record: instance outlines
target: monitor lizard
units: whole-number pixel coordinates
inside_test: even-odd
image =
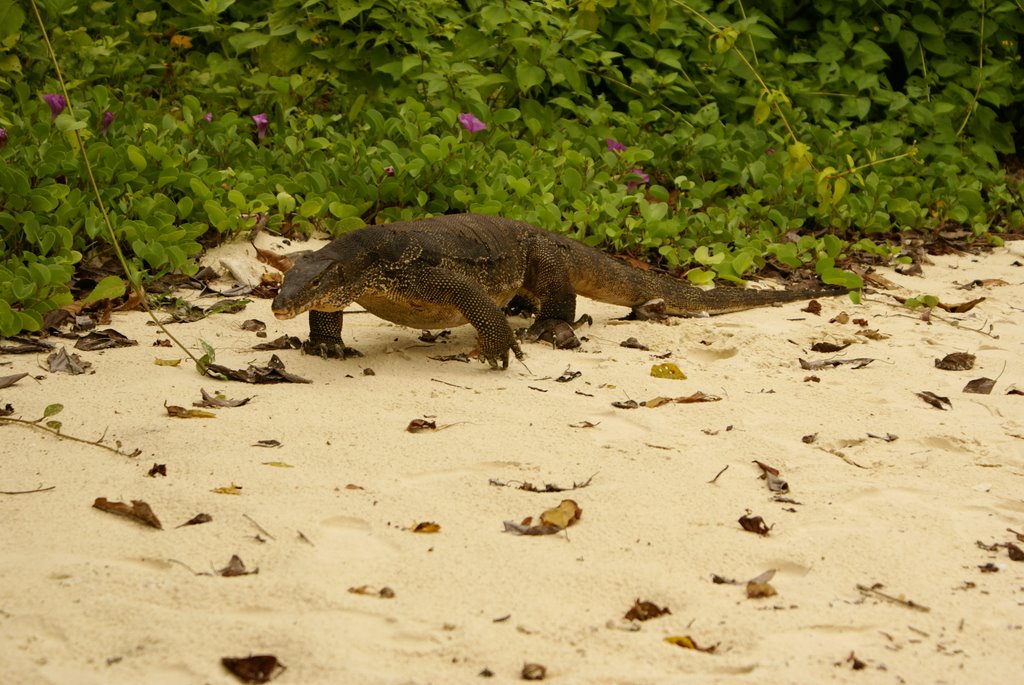
[[[437,329],[472,323],[479,336],[479,357],[493,368],[507,368],[510,350],[520,361],[524,355],[503,310],[514,298],[532,303],[537,315],[525,338],[534,340],[570,325],[574,328],[590,317],[575,319],[577,295],[632,308],[636,314],[653,301],[658,301],[665,314],[676,316],[714,315],[774,304],[847,293],[844,289],[816,289],[801,291],[762,291],[728,287],[704,290],[665,275],[636,268],[582,243],[520,221],[488,215],[458,214],[365,227],[344,235],[319,250],[299,258],[287,272],[271,309],[278,319],[289,319],[309,310],[310,337],[302,344],[305,353],[342,358],[362,355],[342,342],[342,310],[354,302],[384,320],[419,329]]]

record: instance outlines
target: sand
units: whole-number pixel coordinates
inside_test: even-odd
[[[288,371],[312,380],[312,384],[249,385],[200,377],[188,361],[177,367],[156,366],[154,359],[182,358],[180,350],[152,346],[161,336],[141,313],[116,314],[111,327],[138,341],[138,346],[79,354],[93,372],[76,376],[45,372],[45,355],[0,355],[0,375],[31,373],[0,396],[21,419],[39,419],[48,404],[62,403],[62,433],[141,453],[133,458],[10,423],[0,424],[0,490],[41,492],[0,495],[0,673],[5,684],[235,683],[220,659],[271,653],[287,667],[276,683],[438,684],[519,681],[525,663],[543,664],[548,681],[563,683],[1019,683],[1024,632],[1024,563],[1011,560],[1006,544],[1024,529],[1024,396],[1006,393],[1023,387],[1024,242],[984,254],[937,257],[920,278],[879,270],[896,285],[856,305],[844,298],[823,300],[820,316],[803,311],[801,303],[668,324],[616,321],[623,309],[580,300],[596,322],[576,352],[529,343],[526,362],[495,373],[481,364],[430,359],[472,350],[476,333],[463,326],[438,343],[419,342],[418,333],[360,313],[346,317],[345,340],[366,356],[339,362],[280,351]],[[251,350],[261,340],[239,326],[252,317],[266,322],[269,335],[305,335],[306,318],[276,322],[266,300],[255,300],[243,312],[170,327],[183,343],[198,351],[201,339],[216,347],[218,363],[233,367],[267,363],[271,353]],[[503,522],[535,517],[569,497],[583,510],[579,522],[554,536],[519,536],[503,531]],[[205,419],[169,418],[164,404],[192,407],[202,389],[252,401]],[[163,523],[163,531],[92,508],[95,499],[146,501]],[[986,298],[967,313],[934,312],[928,322],[890,297],[923,294],[951,303]],[[612,402],[688,396],[700,391],[720,401],[620,409]],[[972,371],[939,370],[933,361],[955,351],[977,355]],[[623,619],[638,598],[672,612],[643,622]],[[872,358],[870,365],[802,370],[800,360]],[[771,569],[773,596],[748,599],[746,582]],[[773,494],[754,459],[777,468],[790,491]],[[980,376],[997,379],[991,395],[963,394],[965,383]],[[216,576],[234,554],[258,575]],[[771,527],[766,536],[744,530],[737,521],[748,512]],[[651,366],[677,363],[686,380],[653,378]],[[566,492],[530,492],[520,484],[588,485]],[[915,394],[925,390],[950,399],[951,407],[935,409]],[[854,343],[836,354],[810,351],[819,341]],[[439,430],[410,434],[413,419],[433,419]],[[713,654],[665,642],[682,635]],[[208,524],[177,527],[201,512],[213,517]],[[423,521],[440,524],[437,533],[411,532]],[[877,341],[857,334],[866,327],[889,337]],[[651,351],[620,347],[633,336]],[[568,369],[582,374],[568,383],[555,380]],[[166,476],[147,476],[154,464],[165,464]],[[242,255],[246,246],[227,246],[221,253]],[[240,494],[214,492],[235,484]]]

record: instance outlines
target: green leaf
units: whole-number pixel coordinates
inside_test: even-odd
[[[43,418],[48,418],[53,416],[59,413],[64,410],[64,405],[58,403],[54,403],[49,405],[45,407],[43,414]]]
[[[228,41],[238,54],[255,48],[261,47],[269,43],[271,37],[265,34],[253,32],[248,32],[229,37]]]
[[[145,156],[139,147],[132,145],[128,145],[126,148],[126,153],[130,163],[134,166],[136,170],[140,172],[145,170],[148,164]]]
[[[86,123],[83,121],[76,120],[70,113],[65,111],[58,116],[54,122],[57,129],[63,132],[68,132],[82,129],[86,127]]]
[[[518,84],[521,91],[526,91],[533,87],[540,85],[546,79],[546,74],[543,69],[534,65],[521,63],[516,66],[515,72]]]
[[[830,267],[823,270],[821,274],[821,280],[825,283],[831,285],[841,286],[851,290],[858,290],[863,288],[863,281],[857,274],[839,269],[834,267]]]
[[[0,40],[17,33],[20,29],[25,19],[25,15],[18,2],[14,0],[0,0]]]
[[[110,275],[101,280],[83,301],[84,304],[89,304],[104,299],[112,299],[120,297],[124,294],[126,289],[124,281],[120,278],[116,276]]]

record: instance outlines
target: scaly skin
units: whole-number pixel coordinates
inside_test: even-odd
[[[638,310],[653,300],[662,300],[665,314],[676,316],[713,315],[780,303],[844,294],[846,290],[758,291],[735,288],[700,289],[663,275],[637,269],[581,243],[522,222],[488,215],[462,214],[367,227],[342,236],[320,250],[300,258],[287,273],[271,309],[282,320],[310,311],[310,336],[303,349],[308,353],[341,358],[360,355],[341,340],[343,309],[354,301],[382,319],[414,328],[439,329],[470,323],[478,330],[480,358],[494,367],[507,368],[510,351],[520,360],[524,357],[502,309],[517,295],[536,306],[537,318],[526,334],[532,340],[576,320],[576,295]]]

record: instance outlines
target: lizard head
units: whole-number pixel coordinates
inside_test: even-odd
[[[326,248],[300,257],[286,273],[278,293],[272,304],[272,311],[277,319],[290,319],[308,310],[325,311],[340,311],[356,299],[362,291],[362,280],[359,265],[341,260]]]

